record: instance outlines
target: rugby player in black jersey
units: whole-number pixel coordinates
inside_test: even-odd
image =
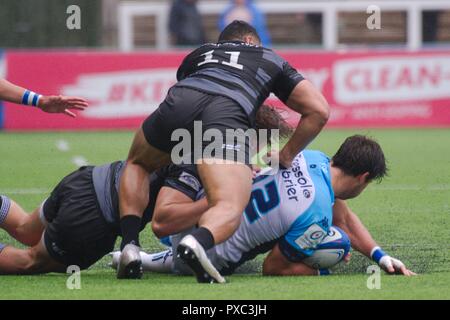
[[[216,43],[206,44],[193,51],[184,60],[177,73],[177,82],[169,91],[165,99],[154,113],[147,118],[135,135],[122,176],[119,193],[120,225],[123,240],[121,245],[122,253],[117,274],[117,278],[139,278],[142,272],[139,251],[139,233],[143,213],[148,203],[149,174],[171,161],[171,151],[178,142],[170,140],[175,129],[187,129],[195,138],[194,129],[195,121],[201,121],[203,132],[213,128],[222,132],[222,152],[206,156],[202,154],[210,142],[202,141],[199,152],[192,150],[191,161],[196,164],[203,185],[207,194],[209,208],[199,221],[199,228],[186,236],[181,242],[179,253],[188,265],[195,266],[197,270],[213,267],[204,252],[229,238],[239,225],[239,217],[250,199],[252,171],[249,166],[250,161],[248,141],[230,144],[226,141],[228,129],[234,130],[254,128],[255,116],[260,106],[272,92],[291,109],[302,115],[301,119],[293,135],[278,154],[272,154],[273,163],[279,162],[283,167],[290,167],[293,158],[313,140],[327,122],[329,115],[329,107],[325,99],[317,89],[282,58],[271,50],[263,47],[255,29],[244,21],[234,21],[224,29]]]

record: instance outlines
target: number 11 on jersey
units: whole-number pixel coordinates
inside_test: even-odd
[[[244,66],[243,65],[238,63],[240,52],[236,51],[227,51],[226,54],[230,55],[230,60],[228,61],[222,61],[221,64],[225,65],[242,70]],[[219,63],[221,62],[217,59],[212,58],[214,54],[214,50],[211,50],[201,55],[205,57],[205,60],[199,63],[198,66],[200,66],[209,63]]]

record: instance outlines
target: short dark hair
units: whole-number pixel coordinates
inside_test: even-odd
[[[256,38],[261,42],[261,40],[255,28],[246,22],[239,20],[235,20],[226,26],[219,36],[218,42],[224,41],[243,40],[245,36],[251,35]]]
[[[384,176],[386,176],[388,171],[384,154],[380,145],[374,140],[362,135],[355,135],[347,138],[332,159],[332,166],[341,169],[346,175],[356,176],[368,172],[367,181],[378,180],[376,181],[381,181]]]

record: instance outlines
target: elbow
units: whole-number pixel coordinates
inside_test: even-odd
[[[263,264],[262,273],[263,276],[276,276],[281,274],[278,271],[277,273],[277,268],[275,268],[272,266],[274,265],[266,261],[265,260]]]
[[[161,238],[171,235],[167,224],[158,222],[156,221],[152,221],[152,230],[156,237]]]
[[[323,101],[319,104],[318,105],[315,112],[316,118],[317,119],[319,124],[321,127],[325,126],[328,121],[330,117],[330,108],[327,102],[326,102],[324,98]]]
[[[167,222],[168,219],[162,219],[158,217],[164,217],[166,213],[165,210],[161,210],[161,208],[156,210],[155,211],[153,216],[152,225],[151,223],[153,233],[159,238],[162,238],[171,235],[170,225]]]

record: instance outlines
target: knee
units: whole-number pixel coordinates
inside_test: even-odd
[[[27,246],[33,246],[37,244],[40,241],[41,237],[41,233],[31,233],[28,229],[26,225],[24,224],[25,225],[21,225],[14,230],[15,236],[14,234],[14,238],[21,242],[23,244]]]
[[[220,201],[213,205],[216,209],[218,211],[225,216],[229,217],[230,223],[234,222],[238,224],[240,220],[240,218],[245,208],[245,206],[236,203],[231,201]]]
[[[221,210],[229,212],[234,215],[241,215],[246,206],[248,202],[248,201],[242,202],[244,201],[240,201],[233,199],[229,199],[231,200],[226,200],[218,201],[215,205],[216,207],[221,209]]]

